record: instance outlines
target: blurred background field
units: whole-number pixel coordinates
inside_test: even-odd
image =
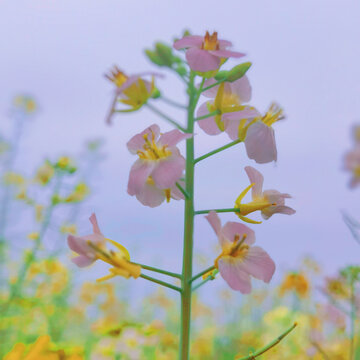
[[[356,271],[348,265],[358,265],[360,249],[343,220],[340,209],[359,219],[358,189],[348,190],[349,174],[342,171],[343,154],[351,147],[351,127],[360,117],[359,22],[360,4],[356,1],[304,1],[296,3],[283,0],[243,2],[224,1],[222,7],[215,1],[170,3],[166,1],[146,2],[98,1],[4,1],[0,5],[0,42],[2,46],[0,73],[2,84],[0,95],[0,158],[2,182],[0,195],[1,285],[0,357],[16,346],[6,359],[21,359],[22,350],[33,351],[34,359],[148,359],[175,359],[177,348],[178,301],[166,290],[156,289],[141,279],[127,282],[117,279],[97,285],[95,279],[107,273],[100,263],[88,271],[79,270],[71,262],[65,239],[68,232],[87,233],[89,215],[95,211],[106,235],[124,244],[140,263],[155,264],[176,272],[182,265],[177,255],[182,249],[182,204],[175,202],[153,209],[145,208],[126,193],[126,184],[132,160],[125,145],[130,137],[155,121],[154,115],[145,110],[115,119],[112,127],[105,126],[105,116],[109,106],[112,88],[103,75],[114,63],[131,73],[150,70],[151,66],[142,53],[158,39],[169,43],[187,27],[197,34],[211,29],[232,40],[254,65],[248,74],[253,88],[253,101],[263,110],[275,99],[284,107],[287,117],[276,129],[279,159],[276,165],[269,164],[262,167],[266,180],[293,195],[292,205],[298,213],[290,218],[278,217],[256,229],[257,239],[277,262],[277,270],[269,288],[256,283],[254,294],[247,296],[229,292],[226,284],[216,280],[197,292],[193,314],[194,320],[192,353],[194,359],[233,359],[236,354],[244,355],[263,346],[296,321],[301,324],[283,343],[263,356],[270,359],[348,359],[351,350],[352,318],[359,316],[359,297],[351,294],[351,278]],[[227,206],[247,181],[242,168],[252,164],[241,145],[197,168],[196,196],[199,207]],[[195,232],[195,269],[201,271],[214,258],[216,239],[203,218],[198,217]],[[225,136],[207,137],[198,130],[196,153],[201,154],[223,144]],[[184,100],[183,90],[170,73],[158,85],[168,89],[168,97]]]

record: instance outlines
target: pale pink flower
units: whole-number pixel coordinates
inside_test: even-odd
[[[276,190],[262,190],[264,178],[262,174],[254,168],[248,165],[245,169],[251,184],[240,194],[235,203],[235,208],[241,210],[236,214],[244,221],[254,223],[259,223],[255,221],[247,218],[245,216],[255,211],[260,210],[261,214],[264,219],[269,219],[273,214],[278,213],[290,215],[294,214],[295,210],[285,205],[285,198],[291,198],[290,194],[282,193]],[[252,200],[250,203],[242,204],[241,201],[250,189],[252,189]]]
[[[141,199],[147,198],[146,202],[148,206],[156,206],[155,203],[158,202],[160,193],[158,190],[174,189],[182,175],[185,168],[185,160],[176,146],[177,143],[192,136],[192,134],[187,134],[183,133],[178,130],[173,130],[160,135],[160,129],[158,125],[154,124],[149,127],[139,134],[135,135],[127,144],[129,150],[132,154],[136,154],[140,157],[131,168],[128,183],[128,193],[133,196],[135,195]],[[155,186],[147,186],[153,184]]]
[[[215,211],[211,211],[206,217],[218,237],[219,242],[222,248],[222,252],[215,261],[215,267],[219,269],[220,274],[232,289],[239,291],[244,294],[251,293],[251,276],[263,281],[269,283],[275,271],[275,264],[268,254],[260,247],[256,246],[252,246],[255,242],[255,232],[243,224],[235,222],[227,222],[222,228],[220,219]]]
[[[197,117],[201,117],[213,112],[218,111],[216,115],[197,121],[202,130],[211,135],[216,135],[225,131],[233,141],[240,138],[244,138],[246,134],[246,130],[251,120],[261,115],[255,108],[243,104],[251,100],[251,87],[247,76],[243,77],[231,83],[225,82],[202,93],[207,97],[215,99],[204,103],[197,109]],[[205,82],[205,87],[215,83],[215,79],[210,79]]]
[[[116,87],[113,100],[106,121],[110,125],[114,112],[131,112],[140,109],[154,93],[155,89],[155,77],[162,77],[162,74],[151,72],[145,72],[128,76],[115,66],[111,73],[104,76],[116,85]],[[122,109],[116,109],[117,101],[128,106],[128,108]],[[143,78],[147,76],[152,76],[150,81]]]
[[[197,35],[186,36],[174,43],[174,48],[178,50],[181,49],[186,49],[186,58],[189,65],[192,70],[203,73],[211,71],[217,70],[226,59],[231,57],[238,58],[246,55],[241,53],[228,50],[226,49],[232,45],[231,41],[224,40],[219,40],[217,37],[217,32],[215,32],[211,35],[207,31],[205,36],[195,36]]]
[[[79,267],[85,267],[91,265],[98,258],[97,253],[90,245],[89,247],[89,242],[95,245],[96,247],[101,249],[105,247],[106,240],[99,228],[96,216],[95,214],[92,214],[89,219],[93,227],[93,234],[81,236],[68,235],[67,241],[70,248],[79,255],[71,260]]]
[[[250,123],[246,133],[245,144],[248,157],[254,160],[258,163],[266,163],[277,160],[277,151],[274,130],[272,126],[274,123],[284,118],[282,109],[276,104],[272,104],[269,109],[263,117],[259,117]]]

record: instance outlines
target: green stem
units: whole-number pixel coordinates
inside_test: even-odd
[[[218,213],[235,212],[240,212],[239,208],[224,208],[222,209],[217,209],[199,210],[194,212],[195,215],[206,214],[207,214],[211,211],[214,211]]]
[[[176,183],[177,188],[182,192],[182,194],[186,197],[184,198],[189,198],[189,195],[183,187],[177,182]]]
[[[193,292],[194,291],[201,287],[202,286],[209,281],[214,280],[215,278],[215,276],[218,272],[217,268],[215,272],[214,272],[213,276],[208,276],[207,278],[196,285],[192,287]]]
[[[201,92],[204,92],[214,87],[219,85],[226,80],[224,79],[222,80],[221,80],[204,88],[203,88]]]
[[[163,96],[162,94],[160,98],[161,99],[166,103],[172,106],[182,109],[187,109],[187,106],[182,104],[180,104],[173,100]]]
[[[215,111],[209,113],[205,115],[195,118],[194,121],[198,121],[204,119],[220,114],[220,111],[219,110],[215,110]]]
[[[181,308],[181,322],[180,339],[179,360],[189,360],[190,356],[190,339],[191,317],[191,304],[192,288],[191,284],[193,259],[193,241],[194,219],[194,136],[186,140],[186,160],[185,189],[189,197],[185,198],[184,221],[184,237],[183,256],[182,279]],[[194,113],[205,79],[203,79],[199,90],[196,90],[194,85],[195,73],[191,70],[188,89],[189,99],[188,112],[187,133],[193,133],[194,127]]]
[[[183,291],[178,287],[174,285],[168,283],[151,277],[143,274],[141,274],[140,277],[147,280],[163,286],[179,292]]]
[[[205,159],[213,155],[229,148],[243,141],[239,139],[236,140],[228,144],[218,148],[195,159],[194,162],[195,164],[200,161]]]
[[[215,266],[213,265],[199,273],[193,277],[191,278],[190,282],[193,282],[194,281],[203,275],[215,269]]]
[[[19,273],[16,281],[13,285],[10,292],[9,298],[6,305],[10,304],[13,299],[20,295],[20,290],[26,277],[27,272],[29,269],[32,263],[36,260],[36,256],[50,223],[55,205],[53,201],[53,195],[58,194],[61,186],[62,174],[63,173],[59,173],[55,179],[54,187],[50,202],[45,213],[43,221],[40,229],[39,234],[30,253],[27,257],[19,271]]]
[[[187,132],[188,131],[184,128],[174,120],[155,107],[149,103],[147,103],[146,106],[159,116],[167,121],[183,132]]]
[[[240,358],[239,356],[235,357],[235,359],[240,360],[254,360],[259,356],[263,354],[275,346],[294,329],[297,325],[297,323],[294,323],[291,327],[278,337],[270,343],[263,348],[247,356],[243,357]]]
[[[134,262],[130,262],[133,264],[141,266],[141,268],[158,273],[166,275],[172,277],[180,279],[182,278],[181,274],[179,274],[167,271],[153,267]]]
[[[356,306],[355,287],[354,280],[352,277],[350,287],[350,296],[351,310],[350,331],[350,348],[349,359],[352,360],[354,359],[355,343],[355,328],[356,310]]]

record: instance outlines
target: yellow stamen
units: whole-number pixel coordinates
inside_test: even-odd
[[[205,50],[217,50],[219,49],[219,45],[217,36],[218,36],[217,32],[214,32],[211,36],[208,31],[207,31],[204,37],[204,40],[202,44],[201,48]]]
[[[143,150],[139,150],[137,153],[140,159],[147,160],[157,160],[169,157],[171,155],[171,151],[167,149],[169,145],[164,145],[160,147],[159,147],[155,141],[155,134],[152,131],[151,134],[152,137],[150,142],[149,138],[149,134],[144,134],[143,137],[145,141],[144,145],[143,146]]]
[[[110,74],[105,74],[105,77],[112,82],[118,87],[120,87],[127,81],[128,77],[116,66],[114,66],[113,70],[110,71]]]
[[[272,103],[269,109],[262,119],[260,120],[264,123],[269,126],[270,126],[276,122],[277,121],[284,119],[283,111],[284,110],[277,105],[278,104]]]

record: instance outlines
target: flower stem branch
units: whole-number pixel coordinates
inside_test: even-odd
[[[176,101],[173,100],[163,96],[162,94],[160,98],[160,99],[164,101],[166,103],[172,106],[182,109],[187,109],[187,106],[176,102]]]
[[[182,278],[181,274],[179,274],[156,268],[157,267],[154,267],[138,263],[134,262],[131,262],[131,264],[138,265],[142,268],[146,270],[162,274],[172,277],[180,279]]]
[[[219,85],[226,80],[224,79],[222,80],[221,80],[202,89],[201,91],[204,92],[214,87]]]
[[[209,113],[205,115],[195,118],[194,121],[198,121],[204,119],[220,114],[220,111],[219,110],[215,110],[215,111]]]
[[[181,288],[178,287],[174,285],[168,283],[151,277],[143,274],[141,274],[140,277],[144,279],[158,284],[176,291],[180,292],[182,291]]]
[[[224,208],[222,209],[217,209],[199,210],[194,212],[196,216],[197,215],[203,214],[207,214],[211,211],[214,211],[218,213],[233,212],[240,212],[240,209],[238,208]]]
[[[192,282],[199,278],[203,275],[215,269],[215,266],[214,265],[202,271],[196,275],[191,278],[190,282]]]
[[[183,132],[187,132],[188,131],[174,120],[155,107],[149,103],[147,103],[146,106],[150,109],[156,114],[170,123]]]
[[[278,337],[263,348],[259,350],[254,353],[247,356],[243,357],[236,356],[235,359],[238,360],[254,360],[258,357],[266,352],[275,346],[279,343],[280,343],[282,339],[286,337],[290,332],[294,330],[297,325],[297,323],[294,323],[291,327]]]
[[[213,155],[229,148],[237,144],[243,141],[239,139],[236,140],[227,144],[201,156],[195,159],[194,162],[195,164],[202,160],[203,160]]]
[[[185,197],[185,198],[189,199],[189,195],[183,187],[177,182],[176,183],[177,188],[182,192],[182,193]]]

